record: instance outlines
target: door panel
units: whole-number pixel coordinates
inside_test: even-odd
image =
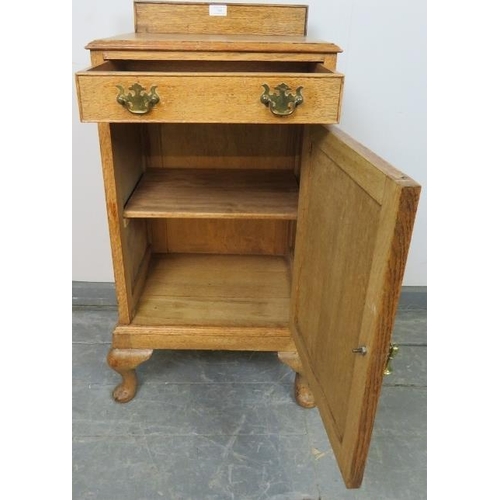
[[[304,368],[347,487],[359,487],[362,479],[380,391],[420,189],[416,183],[337,129],[330,131],[322,127],[310,127],[305,135],[292,291],[291,327]],[[367,354],[356,354],[351,351],[360,346],[366,346]]]

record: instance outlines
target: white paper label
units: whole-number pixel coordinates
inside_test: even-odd
[[[212,16],[227,16],[227,5],[209,5],[209,15]]]

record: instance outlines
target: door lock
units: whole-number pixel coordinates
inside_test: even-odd
[[[393,370],[392,365],[392,361],[399,351],[399,347],[397,344],[393,344],[391,343],[390,345],[388,354],[386,364],[384,371],[384,375],[388,375],[392,374]]]

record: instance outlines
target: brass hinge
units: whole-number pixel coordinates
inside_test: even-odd
[[[392,374],[393,370],[392,365],[392,361],[399,351],[399,347],[397,344],[393,344],[391,343],[390,345],[386,363],[384,371],[384,375],[388,375]]]

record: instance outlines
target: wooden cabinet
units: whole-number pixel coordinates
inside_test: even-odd
[[[309,408],[317,404],[347,486],[358,487],[362,480],[420,190],[419,185],[334,127],[330,130],[321,125],[338,123],[342,98],[343,76],[335,71],[339,46],[306,38],[306,6],[220,5],[135,1],[136,33],[90,42],[92,67],[76,75],[81,119],[98,124],[119,314],[108,362],[124,378],[113,394],[118,401],[126,402],[134,397],[137,383],[134,369],[157,349],[213,349],[273,351],[297,372],[295,391],[298,403]]]

